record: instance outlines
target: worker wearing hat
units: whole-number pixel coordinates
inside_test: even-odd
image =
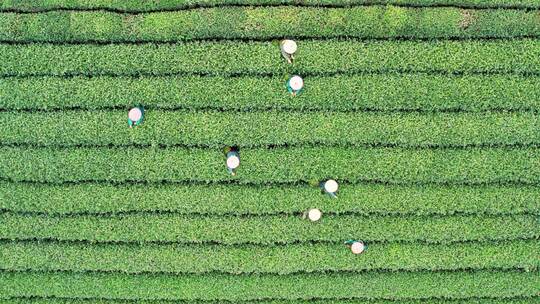
[[[320,183],[320,186],[323,192],[327,193],[330,196],[334,198],[337,198],[337,192],[339,187],[338,183],[334,180],[332,179],[330,179]]]
[[[350,249],[353,254],[360,254],[364,252],[367,248],[367,246],[364,242],[355,240],[349,240],[344,243],[350,248]]]
[[[294,59],[294,54],[297,50],[297,45],[295,41],[286,39],[282,40],[280,44],[281,52],[283,56],[287,61],[290,64],[292,64]]]
[[[226,164],[228,172],[232,175],[236,175],[236,169],[239,167],[240,163],[240,158],[239,153],[236,149],[231,147],[227,147],[225,150],[226,154]]]
[[[143,122],[144,118],[144,110],[142,106],[138,106],[129,110],[128,115],[128,124],[130,128],[140,125]]]
[[[303,80],[300,76],[296,75],[294,76],[293,76],[287,81],[286,86],[288,91],[294,96],[298,95],[303,89],[304,85],[304,81]]]

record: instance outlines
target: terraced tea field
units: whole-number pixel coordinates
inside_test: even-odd
[[[531,0],[101,0],[0,0],[0,304],[199,303],[294,304],[298,303],[443,304],[540,304],[540,0]],[[233,176],[226,169],[225,147],[234,147],[242,160]],[[280,51],[281,39],[295,39],[298,49],[289,65]],[[129,109],[144,106],[144,122],[130,129],[127,123]],[[297,97],[289,94],[286,83],[294,75],[303,76],[304,89]],[[320,190],[320,182],[335,178],[340,186],[335,199]],[[368,248],[361,254],[353,254],[344,242],[361,239]],[[322,218],[314,223],[303,216],[311,207],[322,210]]]

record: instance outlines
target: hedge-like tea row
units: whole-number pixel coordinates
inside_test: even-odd
[[[524,269],[529,271],[538,269],[537,254],[540,249],[540,241],[510,241],[502,243],[467,243],[447,245],[432,245],[395,243],[370,245],[368,250],[359,259],[343,246],[332,244],[293,244],[286,246],[264,246],[176,245],[126,245],[112,244],[94,245],[59,243],[26,243],[14,242],[0,243],[0,269],[12,271],[37,270],[48,271],[113,271],[129,273],[155,272],[166,273],[197,273],[216,272],[236,274],[245,273],[271,273],[286,274],[305,272],[384,270],[399,271],[443,270],[512,269]]]
[[[137,181],[185,181],[214,182],[236,180],[242,183],[281,183],[319,181],[331,177],[340,181],[371,181],[395,183],[518,183],[537,184],[540,180],[540,150],[535,148],[511,149],[507,148],[437,149],[365,148],[340,148],[334,147],[267,149],[241,149],[242,162],[237,176],[229,176],[225,166],[225,155],[221,149],[191,149],[171,148],[167,149],[151,148],[88,148],[66,149],[40,148],[35,149],[3,147],[0,151],[0,178],[16,181],[34,181],[52,183],[92,181],[110,181],[114,182]]]
[[[307,8],[282,6],[284,7],[227,7],[131,15],[106,12],[75,12],[61,11],[32,14],[0,13],[0,41],[21,42],[136,42],[140,41],[171,42],[199,39],[275,39],[285,37],[308,38],[467,38],[495,37],[499,38],[536,37],[540,36],[540,21],[537,16],[539,12],[524,10],[465,10],[458,8],[411,8],[387,6],[377,6],[345,8]]]
[[[36,304],[126,304],[125,300],[98,299],[64,298],[26,298],[22,298],[0,299],[0,304],[29,304],[27,303]],[[335,300],[329,299],[323,300],[319,299],[301,300],[274,300],[264,299],[266,300],[242,301],[237,301],[237,303],[250,304],[335,304],[339,303],[344,304],[358,304],[365,303],[365,300],[350,300],[345,299]],[[480,298],[460,299],[459,304],[523,304],[540,303],[540,297],[515,297],[513,298],[501,298],[497,299],[489,298]],[[456,300],[430,299],[425,300],[368,300],[372,304],[456,304]],[[146,304],[170,304],[170,301],[164,300],[137,300],[137,303]],[[181,301],[187,304],[214,304],[221,303],[224,301]]]
[[[297,110],[421,110],[433,111],[446,110],[480,111],[491,110],[540,110],[540,77],[522,77],[514,75],[452,76],[413,74],[390,74],[388,75],[362,75],[321,77],[313,76],[305,79],[307,88],[303,93],[295,98],[291,98],[284,86],[285,80],[281,77],[242,77],[234,78],[212,77],[150,77],[134,78],[120,77],[70,78],[48,77],[26,78],[8,78],[0,81],[0,109],[66,109],[73,108],[94,109],[116,107],[126,107],[139,102],[149,109],[172,109],[183,108],[187,109],[264,110],[268,109]]]
[[[135,130],[128,128],[126,111],[66,111],[50,113],[32,113],[0,112],[0,129],[4,130],[0,144],[27,144],[43,146],[69,146],[78,145],[101,146],[147,145],[151,144],[193,146],[219,148],[224,146],[255,147],[295,145],[329,145],[333,146],[384,145],[407,147],[448,147],[540,144],[540,115],[535,113],[377,113],[370,112],[340,113],[317,112],[307,113],[281,112],[255,112],[247,113],[208,111],[204,112],[168,111],[146,111],[144,124]]]
[[[489,271],[459,272],[413,272],[381,273],[371,272],[359,274],[355,273],[325,274],[269,275],[252,276],[215,274],[207,275],[162,275],[97,274],[30,272],[0,272],[0,298],[31,296],[47,297],[126,299],[211,300],[228,300],[233,301],[263,299],[355,299],[420,299],[433,298],[458,299],[474,297],[504,298],[522,296],[537,296],[540,277],[537,272],[497,272]]]
[[[439,243],[484,240],[507,240],[536,238],[540,236],[537,216],[521,215],[495,216],[447,216],[443,217],[389,216],[375,216],[327,215],[318,222],[313,223],[299,216],[260,216],[256,217],[216,216],[188,216],[164,214],[140,214],[116,216],[77,216],[59,217],[36,215],[22,215],[6,213],[0,215],[0,240],[41,240],[46,239],[99,242],[169,242],[190,243],[213,242],[221,244],[242,244],[246,243],[261,244],[279,244],[314,241],[341,244],[348,239],[361,239],[367,241],[419,241]]]
[[[374,4],[389,5],[414,6],[456,6],[468,8],[540,8],[540,2],[537,0],[375,0],[304,0],[300,1],[296,0],[184,0],[151,1],[131,0],[118,1],[120,0],[47,0],[43,1],[27,0],[5,0],[0,3],[0,10],[14,10],[22,12],[33,12],[62,9],[93,10],[103,9],[116,10],[126,12],[144,12],[162,10],[178,10],[192,8],[201,6],[206,7],[237,5],[287,5],[320,6],[345,7],[353,5],[370,5]]]
[[[0,304],[29,304],[27,303],[36,304],[126,304],[125,300],[98,299],[66,298],[26,298],[22,298],[0,299]],[[351,300],[343,299],[337,300],[327,299],[323,300],[319,299],[301,300],[274,300],[264,299],[266,300],[242,301],[236,301],[237,303],[250,304],[339,304],[360,304],[365,303],[365,300]],[[480,298],[460,299],[459,304],[525,304],[540,303],[540,297],[520,297],[508,298],[497,299],[489,298]],[[372,304],[456,304],[456,300],[430,299],[425,300],[368,300]],[[165,300],[137,300],[137,303],[146,304],[169,304],[172,302]],[[221,303],[224,301],[181,301],[187,304],[216,304]]]
[[[66,45],[34,44],[16,45],[6,44],[0,45],[0,76],[61,75],[138,75],[142,74],[165,75],[180,73],[216,75],[235,75],[242,74],[283,76],[289,69],[306,77],[306,90],[310,89],[308,75],[341,73],[376,72],[427,72],[460,73],[540,73],[540,40],[518,39],[519,40],[491,41],[375,41],[367,42],[351,41],[299,41],[300,52],[297,58],[297,64],[291,67],[285,64],[278,47],[275,43],[267,42],[238,43],[232,42],[201,42],[177,44],[99,45]]]
[[[136,185],[116,186],[104,184],[51,185],[12,183],[1,182],[0,187],[0,209],[18,212],[37,212],[47,214],[97,214],[142,211],[162,211],[183,214],[251,214],[255,215],[272,214],[298,214],[310,208],[319,208],[325,213],[353,213],[365,215],[381,214],[426,215],[447,215],[455,213],[497,215],[527,213],[540,214],[540,205],[538,201],[540,190],[536,187],[486,186],[477,187],[463,186],[393,186],[372,184],[340,185],[339,199],[335,200],[321,193],[318,188],[299,186],[263,186],[255,187],[230,184],[226,185]]]

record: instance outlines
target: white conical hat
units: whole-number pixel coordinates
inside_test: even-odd
[[[226,163],[228,168],[235,169],[239,166],[240,162],[240,161],[239,157],[235,155],[232,155],[227,158]]]
[[[282,43],[282,50],[289,54],[294,54],[297,50],[297,45],[295,41],[291,40],[283,40]]]
[[[135,122],[141,119],[142,115],[142,112],[140,108],[136,107],[134,108],[132,108],[128,113],[128,117],[130,120]]]
[[[356,241],[358,242],[354,242],[351,246],[351,249],[352,253],[356,254],[360,254],[361,253],[365,250],[365,246],[363,242],[362,242]]]
[[[318,209],[310,209],[308,212],[308,218],[312,221],[317,221],[321,218],[322,214],[322,212]]]
[[[292,89],[296,91],[302,89],[304,84],[303,79],[299,76],[296,75],[290,78],[292,79],[289,80],[289,84]]]
[[[334,193],[338,190],[339,185],[338,184],[335,180],[332,179],[325,182],[324,187],[327,192]]]

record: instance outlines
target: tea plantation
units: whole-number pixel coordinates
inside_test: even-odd
[[[540,303],[540,0],[0,0],[0,304],[241,303],[249,304],[352,303],[389,304],[517,304]],[[232,175],[226,168],[227,146],[237,152],[241,162]],[[290,64],[281,51],[283,39],[293,39],[298,47]],[[136,127],[128,127],[128,110],[138,106],[145,114]],[[295,97],[286,88],[292,75],[302,76],[304,86]],[[321,185],[330,178],[340,183],[335,199]],[[365,251],[355,255],[345,243],[353,239],[364,243]],[[314,207],[322,212],[321,220],[309,221],[305,212]]]

